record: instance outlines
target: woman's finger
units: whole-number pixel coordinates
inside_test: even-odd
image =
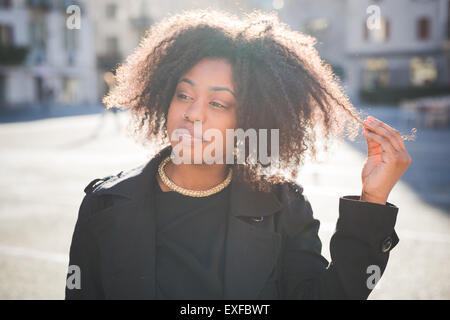
[[[396,151],[393,147],[390,141],[386,138],[368,130],[366,130],[361,134],[365,137],[373,140],[380,144],[382,151],[391,155],[394,156],[396,155]]]
[[[395,136],[386,129],[374,123],[369,121],[364,122],[367,127],[369,131],[370,130],[371,130],[389,140],[389,141],[392,145],[398,152],[402,152],[403,151],[397,140]]]
[[[406,148],[403,142],[403,140],[399,131],[393,128],[387,124],[383,122],[372,116],[369,116],[368,119],[370,119],[374,121],[380,126],[392,133],[395,137],[398,143],[402,149],[402,151],[406,151]]]

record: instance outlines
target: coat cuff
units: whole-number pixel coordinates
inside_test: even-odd
[[[379,253],[387,253],[395,247],[399,241],[399,239],[394,229],[399,208],[392,203],[388,202],[384,205],[376,203],[360,201],[360,195],[349,195],[340,197],[339,208],[339,216],[336,229],[341,235],[353,237],[365,242]]]

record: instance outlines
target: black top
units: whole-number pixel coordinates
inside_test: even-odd
[[[223,299],[223,293],[224,249],[226,233],[226,219],[228,211],[230,185],[217,193],[210,196],[198,198],[186,196],[173,191],[163,192],[160,187],[155,177],[155,198],[157,241],[156,246],[156,299]]]

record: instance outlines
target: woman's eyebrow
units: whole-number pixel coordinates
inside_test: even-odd
[[[209,87],[209,90],[216,91],[226,91],[230,92],[236,99],[236,97],[233,91],[226,87],[222,87],[214,86],[213,87]],[[184,82],[188,83],[193,86],[197,85],[191,80],[186,78],[182,78],[179,82]]]

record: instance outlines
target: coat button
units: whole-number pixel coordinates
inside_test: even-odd
[[[382,244],[382,248],[381,249],[383,253],[384,253],[388,252],[391,248],[393,243],[393,238],[392,240],[391,236],[389,236],[385,238]]]

